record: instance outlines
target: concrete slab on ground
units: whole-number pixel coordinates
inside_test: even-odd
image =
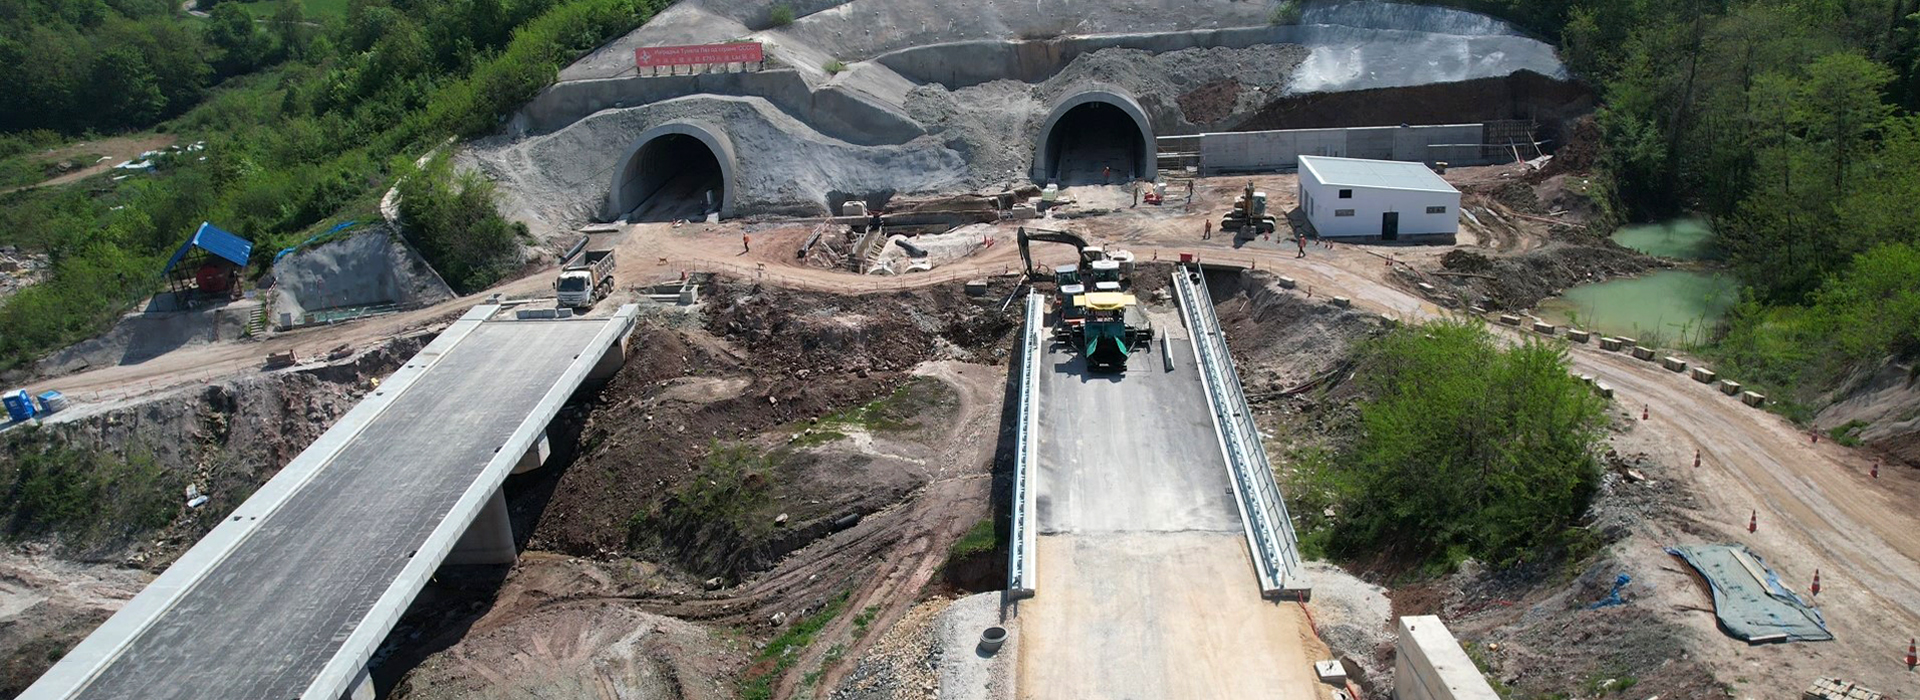
[[[1282,698],[1288,700],[1320,700],[1332,697],[1330,688],[1318,683],[1311,663],[1333,657],[1315,637],[1298,604],[1264,601],[1254,585],[1244,538],[1237,532],[1155,532],[1093,535],[1047,535],[1039,538],[1039,596],[1019,603],[1022,645],[1017,685],[1021,697],[1035,700],[1101,698]]]

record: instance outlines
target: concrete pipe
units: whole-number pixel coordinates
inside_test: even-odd
[[[979,644],[980,649],[989,654],[997,652],[1005,643],[1007,636],[1007,631],[1004,627],[992,626],[983,631]]]

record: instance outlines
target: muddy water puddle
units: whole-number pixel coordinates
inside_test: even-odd
[[[1720,251],[1714,244],[1711,230],[1705,220],[1700,218],[1684,218],[1655,223],[1626,226],[1613,233],[1612,239],[1623,246],[1655,256],[1681,260],[1708,260],[1720,257]]]
[[[1662,270],[1639,277],[1578,286],[1557,297],[1541,301],[1536,313],[1552,323],[1574,325],[1606,335],[1633,337],[1646,344],[1673,344],[1699,341],[1704,329],[1710,329],[1737,300],[1737,284],[1731,276],[1714,271]]]

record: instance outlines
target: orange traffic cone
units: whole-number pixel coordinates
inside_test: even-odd
[[[1920,666],[1920,657],[1917,653],[1914,639],[1910,638],[1909,649],[1905,658],[1906,663],[1910,671],[1914,670],[1916,666]]]
[[[1870,474],[1871,478],[1877,479],[1879,471],[1879,462],[1877,459],[1873,464],[1870,470]]]
[[[1643,404],[1643,409],[1642,420],[1648,420],[1650,413],[1650,404]]]
[[[1700,467],[1701,463],[1701,454],[1699,450],[1696,450],[1693,460],[1693,467],[1696,468]]]
[[[1750,520],[1747,530],[1748,528],[1749,533],[1755,533],[1757,530],[1757,510],[1750,515]]]
[[[1810,590],[1813,595],[1817,596],[1821,590],[1820,581],[1820,574],[1818,569],[1815,570]]]

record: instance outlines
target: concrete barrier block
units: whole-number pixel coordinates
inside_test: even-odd
[[[1647,348],[1635,346],[1632,350],[1632,356],[1638,359],[1651,362],[1655,360],[1656,354],[1651,348]]]
[[[1688,362],[1682,359],[1671,356],[1666,356],[1661,358],[1660,363],[1665,369],[1675,372],[1685,372],[1688,366]]]
[[[1722,393],[1731,396],[1738,396],[1742,391],[1742,386],[1740,383],[1726,379],[1721,379],[1719,383],[1719,387]]]
[[[1573,342],[1583,343],[1588,343],[1591,336],[1590,332],[1584,330],[1569,328],[1566,332],[1566,337]]]
[[[1437,289],[1431,284],[1422,282],[1417,284],[1417,288],[1424,294],[1432,295],[1437,293]]]
[[[1613,351],[1619,351],[1622,347],[1622,342],[1618,338],[1608,337],[1602,337],[1600,340],[1600,346],[1602,350]]]
[[[1516,326],[1520,325],[1521,320],[1518,316],[1510,314],[1501,314],[1498,319],[1499,323],[1511,326]]]
[[[1584,383],[1590,386],[1594,385],[1596,381],[1595,377],[1592,375],[1580,375],[1580,380]]]
[[[1713,371],[1703,367],[1696,366],[1691,369],[1691,376],[1695,381],[1705,384],[1713,384],[1717,376]]]
[[[1609,385],[1603,382],[1595,381],[1594,388],[1597,393],[1603,397],[1610,399],[1614,397],[1614,389]]]
[[[1332,297],[1332,303],[1338,307],[1347,308],[1351,306],[1351,299],[1343,296]]]
[[[968,280],[964,285],[964,294],[976,297],[985,296],[988,290],[988,284],[986,280],[982,279],[977,279],[973,280]]]
[[[1478,305],[1469,305],[1469,311],[1475,314],[1484,315],[1488,313],[1487,309]]]
[[[1532,325],[1532,329],[1537,333],[1551,336],[1556,334],[1556,325],[1536,321]]]
[[[1623,347],[1628,348],[1637,347],[1637,339],[1624,336],[1616,337],[1621,343]]]
[[[1288,289],[1293,289],[1297,287],[1297,281],[1293,278],[1285,276],[1282,276],[1278,278],[1279,285],[1283,288]]]
[[[1766,401],[1765,395],[1750,391],[1746,391],[1741,394],[1742,401],[1747,405],[1755,407],[1760,407],[1764,405]]]

